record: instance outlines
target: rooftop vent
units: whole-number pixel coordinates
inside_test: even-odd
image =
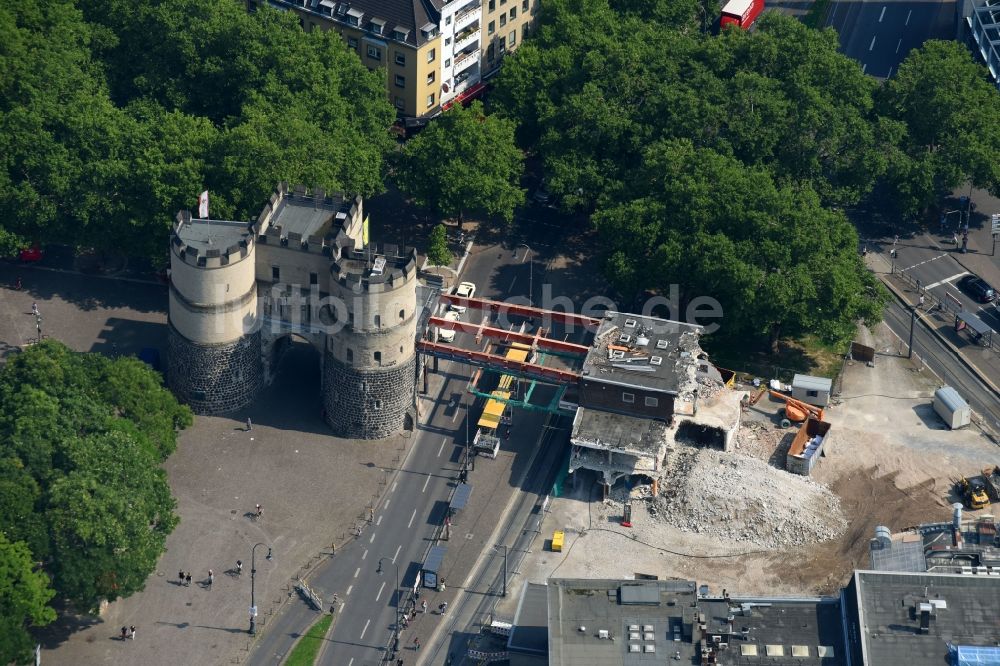
[[[636,344],[639,346],[645,346],[649,344],[650,340],[648,337],[643,336],[639,336],[636,340]]]
[[[626,319],[624,326],[627,328],[635,328],[637,325],[637,320],[633,319]]]
[[[641,651],[641,646],[638,644],[630,644],[629,647],[629,652],[632,653],[640,653]]]
[[[649,641],[654,641],[655,637],[654,633],[650,631],[651,632],[645,632],[644,635],[644,640]]]
[[[633,631],[629,633],[629,640],[633,640],[637,641],[640,640],[641,634],[637,631]]]
[[[578,628],[578,630],[581,634],[582,633],[586,632],[586,628],[584,625],[580,625]]]
[[[606,639],[610,638],[610,634],[609,630],[605,629],[600,629],[602,630],[598,630],[598,638],[601,639]]]
[[[632,631],[636,631],[636,632],[640,630],[640,626],[637,624],[633,624],[629,626],[629,630]]]
[[[653,632],[654,630],[654,626],[652,625],[648,625],[648,624],[643,626],[643,631],[646,632]]]
[[[657,366],[662,365],[662,357],[658,356],[651,356],[650,361],[649,361],[651,365],[653,365]]]
[[[647,644],[645,645],[644,646],[644,652],[647,653],[655,653],[655,645],[653,644]]]
[[[656,341],[656,348],[659,349],[667,349],[668,347],[668,341],[665,339],[661,339]]]
[[[626,334],[621,334],[618,339],[618,341],[623,343],[627,343],[631,342],[632,338],[630,335]]]

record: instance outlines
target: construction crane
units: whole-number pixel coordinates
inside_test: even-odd
[[[822,408],[803,402],[792,397],[770,389],[769,393],[772,398],[785,401],[785,406],[784,410],[786,418],[792,422],[799,423],[803,422],[808,418],[814,418],[821,421],[824,420],[824,411]]]

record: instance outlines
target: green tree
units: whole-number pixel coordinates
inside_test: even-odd
[[[440,266],[448,266],[454,257],[448,245],[447,230],[444,224],[438,224],[432,230],[428,238],[427,257],[431,265]]]
[[[55,620],[56,614],[47,604],[56,593],[50,587],[48,578],[43,572],[37,571],[28,547],[22,542],[11,542],[4,533],[0,530],[0,663],[29,663],[34,645],[29,628],[48,624]]]
[[[512,221],[515,208],[524,203],[524,191],[518,186],[523,170],[523,155],[514,140],[514,122],[485,114],[482,104],[476,100],[467,109],[457,104],[404,146],[397,178],[400,189],[418,204],[444,216],[457,217],[461,223],[466,212],[475,211],[498,216],[508,222]]]
[[[176,447],[177,430],[191,424],[192,416],[162,385],[161,376],[133,357],[110,360],[97,354],[79,354],[54,341],[46,341],[10,359],[0,372],[0,456],[0,531],[27,543],[35,560],[42,562],[60,596],[87,610],[102,600],[126,596],[142,588],[177,520],[165,473],[159,465]]]
[[[894,76],[886,84],[878,97],[881,113],[902,125],[899,147],[887,176],[888,189],[903,214],[923,211],[942,193],[970,181],[976,186],[1000,195],[1000,164],[995,157],[1000,151],[1000,95],[989,80],[986,68],[976,62],[963,45],[958,42],[933,40],[910,52]]]

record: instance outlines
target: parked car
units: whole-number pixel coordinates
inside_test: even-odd
[[[30,247],[23,249],[19,252],[19,261],[26,263],[32,263],[42,261],[44,254],[37,242]]]
[[[981,303],[989,303],[996,300],[996,292],[990,285],[980,278],[976,276],[970,275],[962,279],[959,284],[960,288]]]
[[[454,295],[466,298],[473,298],[476,292],[476,285],[471,282],[462,282],[455,288]],[[458,313],[464,313],[467,307],[463,305],[452,304],[450,307],[451,310]]]
[[[444,343],[451,343],[455,341],[456,331],[442,328],[439,328],[438,337],[438,341]],[[452,310],[445,313],[444,320],[456,322],[460,320],[460,314],[456,311]]]

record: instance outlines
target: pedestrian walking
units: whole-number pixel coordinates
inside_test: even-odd
[[[37,317],[39,314],[39,310],[37,304],[37,302],[33,302],[32,307],[32,313]]]
[[[135,641],[136,633],[136,628],[133,624],[129,629],[129,634],[131,639]]]
[[[121,630],[121,640],[126,640],[128,636],[128,628],[122,625]]]
[[[918,306],[918,308],[923,308],[925,303],[925,296],[921,294],[919,297]]]
[[[236,565],[237,575],[241,575],[243,565],[241,560],[237,560]]]
[[[956,247],[959,243],[959,238],[957,232],[953,232],[953,243]]]
[[[186,586],[190,586],[192,582],[192,575],[190,572],[186,572]]]
[[[262,516],[262,508],[260,504],[258,504],[260,503],[256,504],[256,512],[255,514],[258,519]]]
[[[214,574],[213,570],[210,569],[208,572],[208,584],[210,588],[213,585],[214,581]]]
[[[417,615],[417,611],[416,608],[413,608],[411,612],[411,619],[415,619]]]
[[[246,431],[248,432],[252,431],[252,423],[250,417],[248,417],[246,421]]]
[[[23,286],[22,278],[18,275],[15,282],[14,289],[19,291],[22,290]]]
[[[185,574],[183,570],[181,570],[178,575],[181,586],[185,583]]]
[[[421,612],[425,614],[427,610],[427,602],[428,601],[424,600],[421,603]]]
[[[420,644],[419,637],[414,637],[414,641],[413,642],[415,651],[420,649]]]
[[[447,609],[448,605],[447,602],[444,602],[439,605],[439,614],[443,616],[444,615],[446,614]]]

